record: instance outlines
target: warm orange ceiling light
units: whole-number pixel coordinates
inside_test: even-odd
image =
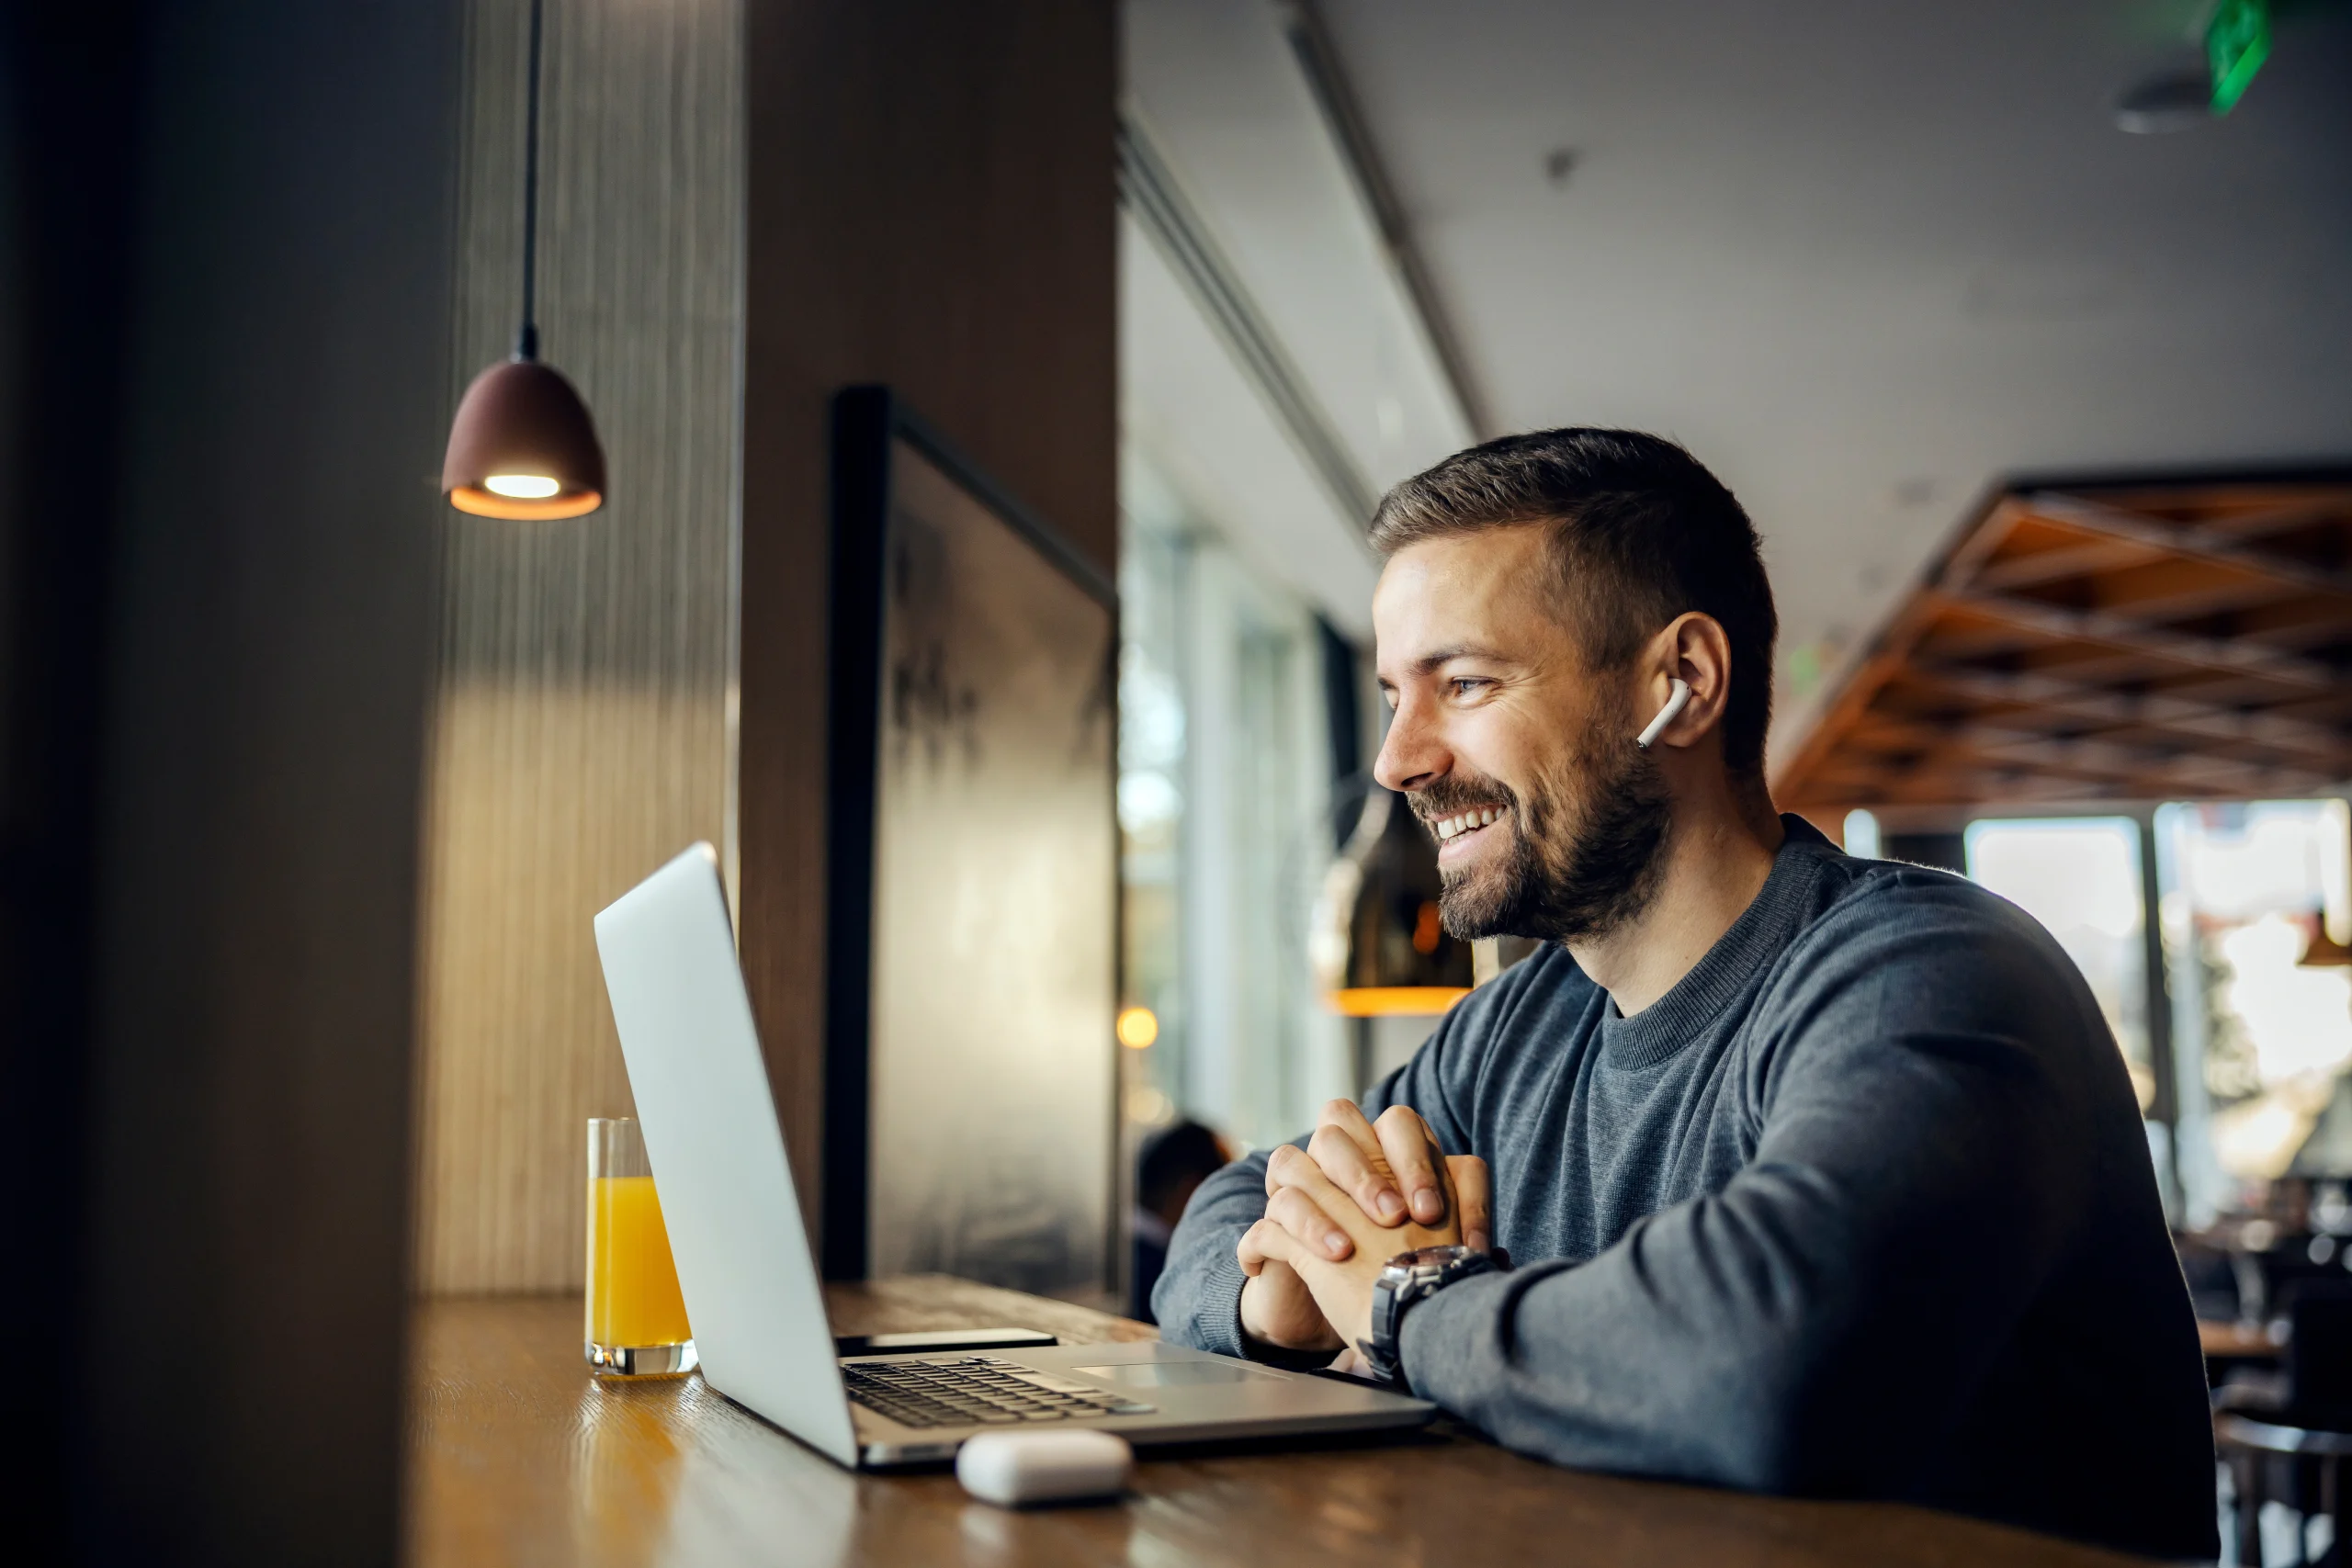
[[[532,0],[530,33],[523,236],[522,321],[513,357],[482,372],[467,389],[452,425],[441,482],[451,505],[468,513],[511,520],[554,520],[583,515],[602,506],[605,490],[605,459],[590,413],[576,390],[560,373],[538,361],[535,312],[537,170],[543,0]]]
[[[1122,1044],[1131,1049],[1147,1049],[1158,1040],[1160,1025],[1155,1014],[1150,1009],[1141,1006],[1130,1006],[1117,1015],[1115,1025],[1116,1037]]]
[[[1450,936],[1444,930],[1441,904],[1442,885],[1433,837],[1418,821],[1403,797],[1377,785],[1368,785],[1357,809],[1357,822],[1327,871],[1308,944],[1316,987],[1332,1010],[1351,1018],[1442,1015],[1468,992],[1476,976],[1470,943]]]
[[[1442,1016],[1470,992],[1466,987],[1365,987],[1338,989],[1327,994],[1327,1003],[1337,1012],[1351,1018],[1369,1018],[1387,1016]]]

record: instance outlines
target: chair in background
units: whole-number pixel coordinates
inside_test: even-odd
[[[2334,1536],[2321,1561],[2331,1565],[2352,1562],[2346,1549],[2352,1501],[2346,1494],[2345,1461],[2352,1456],[2352,1280],[2304,1280],[2286,1295],[2285,1307],[2290,1326],[2282,1380],[2234,1382],[2216,1391],[2215,1442],[2233,1477],[2238,1561],[2250,1566],[2263,1562],[2258,1516],[2266,1502],[2279,1501],[2305,1521],[2322,1512],[2332,1519]],[[2297,1562],[2302,1561],[2303,1530],[2299,1527]]]

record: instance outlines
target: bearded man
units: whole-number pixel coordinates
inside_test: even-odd
[[[1776,816],[1762,776],[1776,617],[1755,531],[1733,495],[1679,446],[1637,433],[1572,428],[1501,439],[1457,455],[1386,496],[1372,534],[1386,562],[1374,602],[1379,681],[1394,713],[1375,770],[1440,840],[1443,922],[1454,936],[1541,938],[1539,952],[1457,1006],[1408,1064],[1354,1103],[1333,1102],[1311,1137],[1232,1165],[1203,1185],[1176,1231],[1153,1304],[1167,1335],[1207,1349],[1297,1365],[1341,1361],[1394,1379],[1517,1450],[1564,1464],[1771,1492],[1908,1500],[2175,1559],[2216,1553],[2213,1455],[2199,1344],[2124,1062],[2080,973],[2030,917],[1958,876],[1843,855],[1800,818]]]

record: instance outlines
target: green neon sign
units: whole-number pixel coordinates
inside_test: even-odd
[[[2268,0],[2221,0],[2206,29],[2205,40],[2211,83],[2211,108],[2215,115],[2227,114],[2236,104],[2269,53],[2271,35]]]

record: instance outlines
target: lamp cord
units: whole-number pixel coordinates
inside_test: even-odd
[[[535,317],[536,231],[537,196],[540,85],[543,13],[543,0],[531,0],[524,207],[522,318],[514,357],[524,360],[537,359],[537,332]]]

